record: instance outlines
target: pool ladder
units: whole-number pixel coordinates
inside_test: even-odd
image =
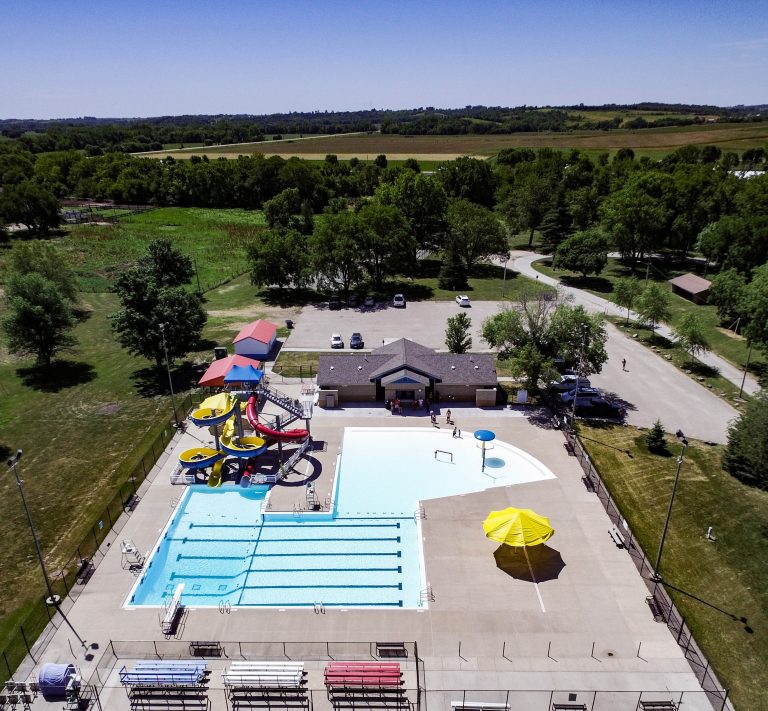
[[[314,602],[313,607],[315,615],[316,614],[322,614],[324,615],[326,611],[325,608],[324,604],[321,602]]]
[[[427,602],[435,602],[435,597],[431,585],[429,585],[420,591],[420,602],[422,605]]]
[[[423,506],[421,504],[414,512],[414,521],[422,519],[420,520],[426,519],[426,512]]]

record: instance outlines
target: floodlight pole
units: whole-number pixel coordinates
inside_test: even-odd
[[[169,357],[165,335],[165,330],[168,324],[162,322],[159,326],[161,334],[162,341],[165,357],[166,364],[173,409],[175,425],[176,429],[180,429],[181,425],[178,419],[175,400]]]
[[[39,542],[28,505],[24,492],[23,481],[20,477],[18,471],[19,464],[23,453],[23,449],[18,449],[15,455],[7,460],[7,464],[14,474],[23,504],[34,543],[39,562],[43,575],[49,596],[46,601],[50,605],[58,605],[60,601],[60,597],[54,593],[47,571]]]
[[[677,463],[676,473],[670,498],[665,523],[660,542],[656,561],[651,579],[656,582],[661,582],[662,578],[659,572],[659,568],[670,521],[681,469],[684,459],[685,452],[688,442],[681,430],[677,430],[676,436],[681,443],[682,447]]]
[[[582,376],[583,368],[583,359],[585,343],[587,338],[587,328],[586,324],[582,324],[582,335],[579,353],[579,364],[577,370],[576,386],[574,393],[572,407],[572,416],[571,425],[572,429],[575,428],[577,394],[579,389],[579,381]]]

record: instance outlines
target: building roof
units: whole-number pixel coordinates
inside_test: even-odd
[[[319,360],[317,383],[322,387],[369,384],[379,379],[384,384],[403,382],[402,377],[420,383],[429,378],[442,384],[485,385],[497,384],[497,376],[492,354],[462,354],[440,353],[407,339],[402,339],[373,350],[371,354],[322,354]]]
[[[710,281],[691,273],[688,273],[669,280],[669,283],[678,288],[691,294],[697,294],[707,291],[711,286],[711,281]]]
[[[271,344],[276,335],[277,327],[273,324],[264,320],[257,320],[243,327],[233,341],[235,343],[248,338],[267,344]]]
[[[239,355],[233,355],[222,359],[216,360],[210,365],[200,380],[198,385],[211,387],[216,386],[225,386],[224,377],[233,366],[253,366],[257,368],[261,368],[263,364],[259,361]]]

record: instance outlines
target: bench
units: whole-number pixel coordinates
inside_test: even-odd
[[[593,493],[595,492],[595,487],[594,483],[592,479],[589,475],[584,475],[581,479],[587,490]]]
[[[607,531],[612,539],[618,548],[626,548],[626,543],[623,535],[615,525]]]
[[[639,708],[643,710],[668,711],[676,711],[678,707],[676,703],[670,700],[656,701],[645,701],[641,700],[639,703]]]
[[[587,707],[586,704],[570,703],[552,703],[552,711],[587,711]]]
[[[509,711],[509,705],[505,703],[461,701],[452,701],[450,706],[458,711],[466,710],[469,711],[495,711],[499,710],[504,711]]]
[[[76,574],[76,580],[77,584],[84,584],[88,581],[95,571],[95,567],[92,561],[87,558],[81,559],[80,565]]]
[[[664,615],[661,607],[655,597],[656,596],[651,595],[651,596],[646,597],[646,601],[654,617],[654,621],[664,621]]]
[[[569,441],[565,441],[563,445],[566,451],[569,456],[576,456],[575,450],[573,444]]]
[[[135,509],[139,502],[140,498],[137,494],[131,494],[126,500],[124,504],[124,510],[127,512],[131,512]]]
[[[189,644],[189,652],[192,656],[199,657],[221,657],[224,651],[219,641],[191,641]]]

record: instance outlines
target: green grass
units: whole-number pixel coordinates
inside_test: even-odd
[[[745,340],[721,326],[715,306],[709,305],[697,305],[673,293],[670,306],[671,311],[670,326],[675,327],[685,313],[696,313],[702,321],[712,352],[720,356],[743,369],[746,364],[748,349]],[[585,290],[612,301],[613,286],[618,278],[630,276],[632,271],[617,259],[610,258],[605,270],[601,275],[584,280],[570,272],[552,269],[550,260],[541,260],[533,264],[534,269],[543,274],[560,279],[566,284]],[[679,267],[665,268],[662,273],[653,267],[649,270],[649,279],[661,282],[692,270],[688,267]],[[768,361],[757,349],[753,349],[750,365],[750,371],[758,376],[768,370]],[[646,266],[641,264],[636,275],[641,280],[645,278]]]
[[[721,448],[692,441],[686,452],[661,566],[663,579],[686,593],[667,588],[694,635],[739,710],[765,711],[768,707],[765,690],[768,685],[768,523],[768,492],[745,486],[725,473],[720,466]],[[669,438],[670,456],[652,455],[646,450],[640,430],[619,425],[596,429],[580,424],[585,446],[649,558],[654,561],[667,510],[679,447],[674,438]],[[716,543],[706,541],[704,534],[708,526],[713,526]]]
[[[165,392],[152,392],[144,370],[146,361],[128,356],[111,336],[107,316],[117,305],[114,294],[92,294],[84,296],[84,305],[90,309],[89,316],[76,327],[74,334],[80,342],[78,350],[47,373],[16,361],[0,350],[0,448],[4,454],[23,448],[21,467],[26,492],[50,570],[60,569],[137,461],[142,442],[151,440],[166,421],[171,408]],[[0,563],[6,592],[0,605],[0,621],[27,603],[34,590],[41,592],[42,583],[18,493],[9,476],[0,479],[0,516],[3,544],[0,550]]]
[[[76,272],[82,291],[103,292],[110,289],[117,274],[145,253],[146,247],[152,240],[163,237],[168,238],[187,255],[194,258],[201,286],[204,290],[247,270],[245,246],[265,224],[262,212],[235,209],[221,210],[194,208],[162,208],[128,216],[111,225],[76,225],[67,227],[62,234],[51,238],[61,250],[67,263]],[[8,262],[9,250],[0,250],[0,280],[4,273]]]

